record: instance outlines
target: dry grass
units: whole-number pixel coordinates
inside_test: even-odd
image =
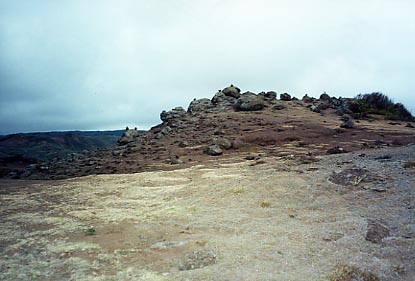
[[[354,281],[358,280],[365,281],[378,281],[380,280],[378,276],[370,272],[367,272],[360,269],[354,266],[344,265],[337,265],[334,271],[329,277],[329,281]]]
[[[415,166],[415,161],[406,161],[404,164],[404,168],[414,168]]]
[[[298,173],[277,170],[275,164],[270,162],[251,168],[249,162],[223,165],[213,168],[202,166],[173,171],[150,172],[127,175],[108,175],[92,176],[62,181],[37,182],[35,188],[29,188],[3,195],[0,210],[4,217],[0,225],[1,265],[0,279],[5,280],[208,280],[319,280],[345,281],[356,276],[366,281],[378,280],[376,275],[351,267],[344,266],[333,269],[337,263],[350,264],[358,259],[360,268],[369,268],[381,277],[396,275],[396,266],[386,258],[380,258],[379,247],[364,240],[367,224],[364,217],[354,208],[350,211],[350,202],[354,202],[361,197],[346,198],[341,194],[333,191],[327,178],[331,172],[321,165],[317,170]],[[163,249],[155,249],[150,247],[159,242],[179,246]],[[187,265],[205,266],[194,270],[180,270],[181,260]],[[409,250],[412,242],[408,239],[402,247]],[[410,268],[408,264],[401,260],[402,266]],[[211,257],[215,257],[215,263],[208,262]],[[342,234],[334,240],[333,234]]]

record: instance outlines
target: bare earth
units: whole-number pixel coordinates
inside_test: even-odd
[[[172,171],[155,171],[132,174],[98,175],[55,181],[0,181],[1,207],[0,280],[328,280],[338,265],[350,265],[377,276],[382,280],[414,280],[415,272],[415,168],[403,168],[406,161],[415,161],[415,145],[399,147],[375,149],[338,155],[320,156],[313,162],[289,155],[281,157],[264,157],[259,160],[241,161],[243,155],[208,161],[203,164]],[[356,181],[345,186],[332,183],[328,180],[332,173],[352,168],[366,169],[367,173]],[[370,221],[376,221],[388,227],[390,234],[376,243],[365,239]]]

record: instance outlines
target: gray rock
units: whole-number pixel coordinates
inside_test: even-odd
[[[215,156],[221,155],[223,152],[222,150],[218,145],[214,144],[209,146],[204,149],[204,153],[208,155]]]
[[[239,111],[255,111],[262,110],[264,107],[264,101],[261,97],[251,93],[245,93],[238,98],[235,104],[235,109]]]
[[[182,148],[187,147],[189,146],[189,142],[185,140],[181,141],[178,145],[180,145],[178,146]]]
[[[284,94],[280,94],[280,99],[284,101],[291,101],[291,96],[287,93],[282,93]]]
[[[351,169],[346,169],[338,173],[334,173],[329,177],[329,181],[336,184],[344,186],[356,186],[361,182],[368,176],[368,172],[364,169],[358,168],[349,168]]]
[[[327,154],[336,154],[347,153],[347,151],[341,147],[337,146],[334,147],[327,150]]]
[[[160,119],[164,122],[166,122],[172,119],[182,118],[182,117],[186,116],[186,111],[181,107],[177,107],[169,111],[162,111],[160,115]]]
[[[314,101],[315,99],[311,97],[310,97],[306,94],[305,94],[302,99],[303,102],[306,103],[310,103]]]
[[[224,93],[221,91],[220,91],[216,93],[211,100],[211,101],[213,104],[217,104],[222,102],[225,101],[226,97]]]
[[[122,137],[118,140],[118,144],[120,145],[124,145],[132,142],[139,136],[139,132],[138,132],[137,128],[133,129],[128,129],[123,133]]]
[[[239,98],[240,96],[240,89],[232,85],[229,85],[231,86],[225,88],[225,89],[222,90],[222,92],[225,96],[229,96],[235,98]]]
[[[169,164],[174,165],[182,164],[183,162],[184,161],[180,159],[179,156],[175,155],[173,157],[172,155],[168,161]]]
[[[270,92],[266,92],[264,95],[265,100],[270,101],[276,100],[277,96],[277,93],[273,91],[268,91]]]
[[[325,92],[324,93],[320,95],[320,100],[329,101],[330,101],[331,97]]]
[[[320,108],[318,106],[312,105],[310,108],[310,110],[314,112],[319,113],[321,112]]]
[[[203,112],[208,110],[215,106],[214,105],[211,100],[206,98],[201,98],[203,99],[194,99],[190,104],[187,111],[192,114],[199,112]]]
[[[285,109],[285,106],[281,104],[277,104],[273,106],[272,109],[274,111],[281,110]]]
[[[214,144],[219,146],[220,148],[228,150],[229,149],[232,147],[232,143],[229,139],[222,137],[218,138],[215,138],[213,142]]]
[[[346,120],[339,126],[342,128],[348,129],[355,128],[355,126],[354,122],[350,119]]]
[[[381,243],[383,238],[387,237],[391,235],[391,232],[388,226],[377,221],[372,220],[368,220],[368,225],[365,240],[369,241],[373,243]]]

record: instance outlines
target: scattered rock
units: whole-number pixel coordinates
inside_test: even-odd
[[[377,221],[373,220],[368,220],[367,232],[366,235],[365,240],[369,241],[373,243],[381,243],[383,238],[387,237],[391,235],[391,232],[389,228],[385,225]]]
[[[212,251],[208,250],[203,250],[201,251],[196,251],[191,254],[188,254],[183,258],[179,261],[179,270],[181,271],[188,270],[192,270],[216,264],[217,260],[216,256]]]
[[[415,128],[411,123],[408,123],[404,126],[410,128]]]
[[[291,101],[291,96],[287,93],[282,93],[284,94],[280,94],[280,100],[285,101]]]
[[[239,111],[255,111],[262,110],[264,107],[264,101],[261,97],[251,93],[244,93],[244,94],[240,96],[237,100],[235,104],[235,109]]]
[[[351,169],[346,169],[338,173],[333,172],[333,174],[329,177],[329,181],[336,184],[344,186],[356,186],[363,180],[368,176],[368,172],[364,169],[358,168],[349,168]]]
[[[215,156],[221,155],[223,152],[222,150],[218,145],[214,144],[209,146],[204,149],[204,153],[208,155]]]
[[[336,154],[347,153],[347,151],[341,147],[337,146],[334,147],[327,150],[327,154]]]

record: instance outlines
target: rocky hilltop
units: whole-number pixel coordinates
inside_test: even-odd
[[[21,173],[11,174],[15,178],[44,179],[57,179],[96,174],[131,173],[154,170],[167,170],[192,166],[201,163],[210,163],[244,161],[259,161],[265,157],[291,157],[300,162],[314,161],[317,155],[349,152],[367,148],[377,148],[387,146],[398,146],[415,142],[415,130],[412,124],[413,118],[402,105],[393,103],[380,93],[357,97],[356,99],[332,97],[324,92],[318,99],[306,95],[300,99],[285,93],[279,95],[273,91],[257,93],[247,92],[242,93],[238,87],[231,85],[217,92],[212,98],[193,99],[187,109],[177,107],[160,113],[161,123],[144,133],[128,128],[118,142],[118,147],[74,155],[62,160],[55,160],[45,164],[32,165]],[[374,107],[374,98],[377,103]]]

